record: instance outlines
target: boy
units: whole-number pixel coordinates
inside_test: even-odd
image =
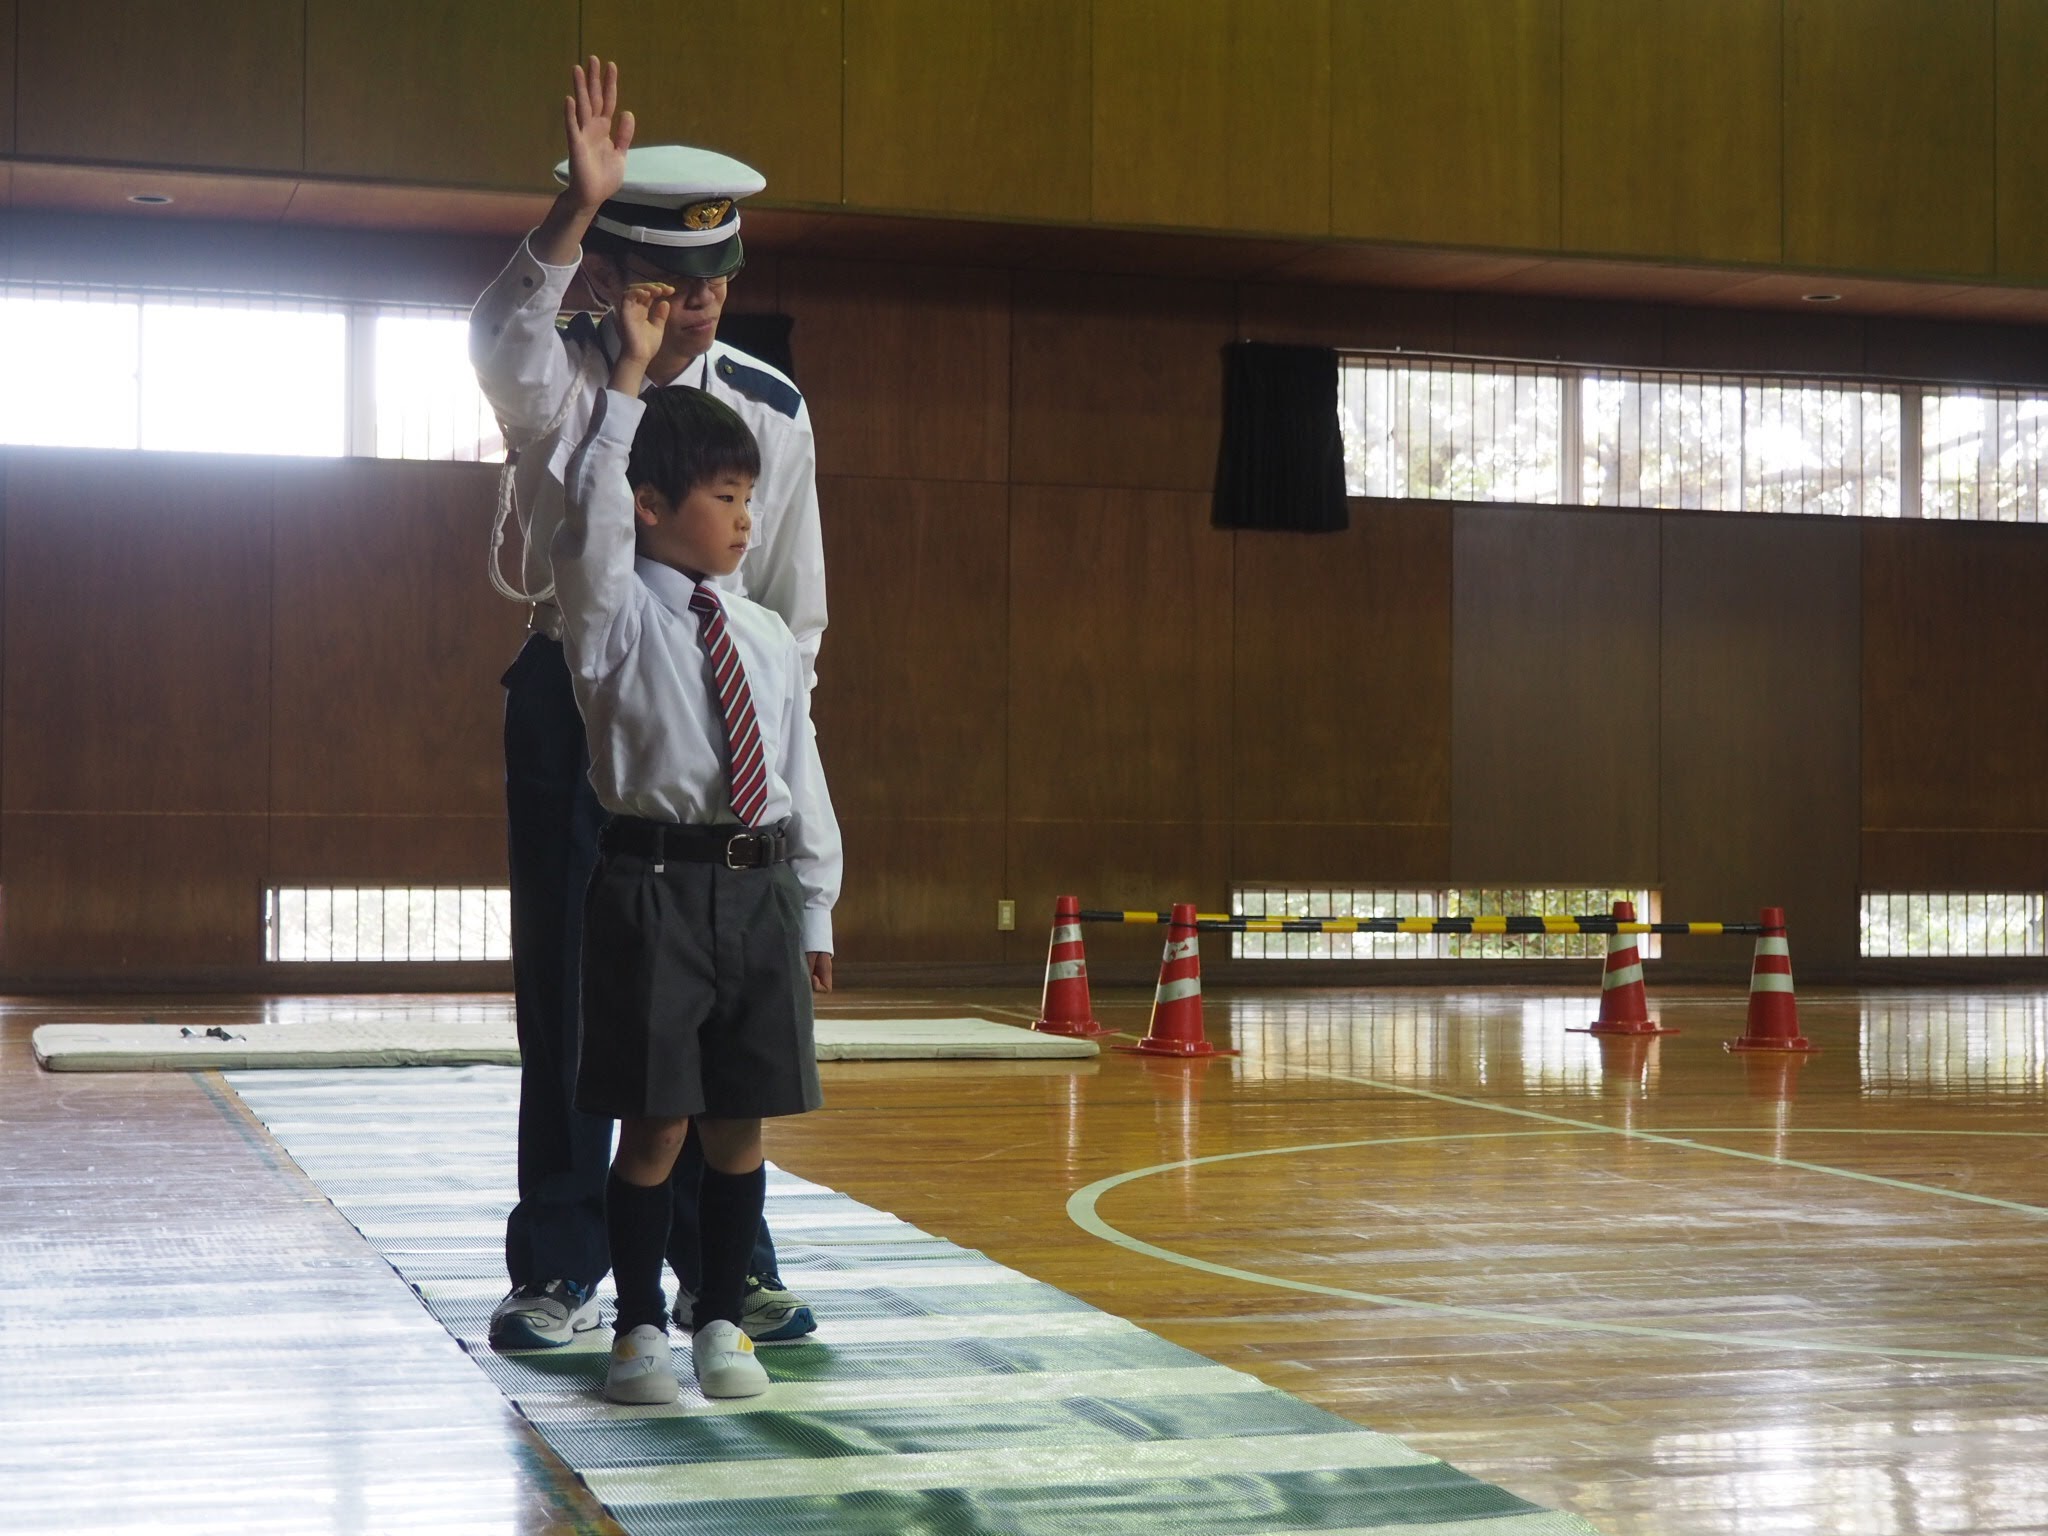
[[[769,1385],[741,1323],[747,1267],[764,1208],[760,1119],[819,1106],[809,992],[831,987],[831,910],[840,882],[840,842],[811,726],[803,660],[791,631],[772,611],[709,584],[739,567],[753,529],[748,504],[760,466],[758,445],[740,418],[711,395],[683,387],[639,393],[667,325],[674,286],[650,282],[627,289],[616,312],[619,353],[565,476],[566,508],[551,550],[566,654],[587,733],[593,787],[609,815],[585,905],[577,1108],[620,1121],[619,1143],[606,1188],[606,1231],[619,1303],[605,1396],[620,1403],[666,1403],[676,1395],[661,1277],[670,1224],[669,1177],[693,1119],[706,1162],[697,1205],[703,1275],[691,1317],[695,1374],[707,1397],[753,1397]]]

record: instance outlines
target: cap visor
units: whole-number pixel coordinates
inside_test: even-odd
[[[729,275],[741,268],[744,259],[741,237],[736,235],[714,245],[689,247],[663,246],[633,241],[628,247],[637,258],[661,270],[678,276],[698,278],[715,278]]]

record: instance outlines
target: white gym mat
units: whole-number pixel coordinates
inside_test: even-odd
[[[432,1020],[399,1016],[368,1020],[313,1020],[280,1024],[237,1024],[206,1027],[153,1024],[48,1024],[35,1029],[32,1039],[37,1062],[51,1071],[224,1070],[279,1068],[511,1065],[520,1060],[508,1009],[503,1020]],[[819,1061],[914,1059],[1005,1059],[1096,1056],[1099,1048],[1091,1041],[1048,1035],[982,1018],[914,1019],[820,1018],[814,1032]]]

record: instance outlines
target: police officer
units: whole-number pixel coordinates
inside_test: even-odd
[[[506,1261],[512,1289],[493,1311],[489,1337],[501,1349],[557,1346],[599,1323],[596,1287],[608,1269],[603,1204],[612,1126],[574,1109],[582,904],[604,815],[589,784],[586,743],[563,656],[548,553],[562,515],[566,458],[581,439],[619,347],[612,320],[580,314],[558,325],[558,313],[579,265],[590,291],[605,305],[635,281],[659,281],[675,288],[663,342],[647,370],[647,388],[680,383],[709,391],[741,415],[760,443],[763,469],[752,500],[753,540],[730,586],[779,613],[797,638],[809,687],[827,618],[812,431],[805,402],[788,377],[715,338],[730,280],[743,264],[739,200],[766,185],[758,172],[720,153],[678,146],[631,149],[632,115],[618,111],[617,66],[592,58],[572,71],[574,90],[564,103],[568,158],[555,168],[563,191],[472,311],[469,346],[480,384],[515,450],[502,483],[490,571],[501,592],[530,604],[530,635],[507,675],[505,743],[517,1030],[522,1058],[518,1143],[518,1201],[507,1220]],[[744,1327],[757,1341],[796,1338],[816,1327],[810,1309],[779,1282],[772,1239],[764,1221],[750,1274]],[[678,1168],[671,1260],[688,1291],[697,1273],[694,1181],[702,1164],[687,1151]],[[499,548],[513,521],[524,538],[516,580],[506,577]]]

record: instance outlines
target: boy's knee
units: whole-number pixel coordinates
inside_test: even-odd
[[[733,1174],[751,1173],[763,1163],[760,1119],[726,1119],[699,1116],[695,1123],[702,1145],[707,1166],[720,1173]]]
[[[668,1177],[682,1146],[689,1124],[688,1119],[636,1118],[621,1121],[617,1156],[613,1164],[620,1174],[630,1182],[646,1185],[660,1183]]]

